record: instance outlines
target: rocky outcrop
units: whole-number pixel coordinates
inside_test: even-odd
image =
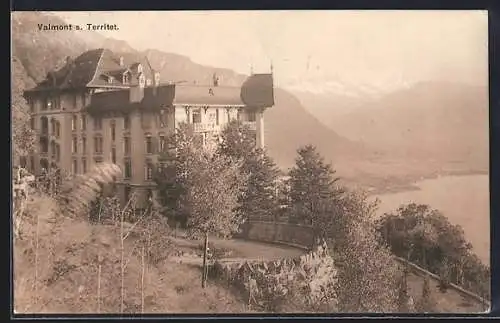
[[[241,293],[247,300],[249,305],[255,306],[267,311],[278,312],[287,312],[289,307],[296,311],[317,311],[322,306],[327,306],[331,309],[335,307],[335,298],[334,288],[336,281],[336,271],[333,260],[329,254],[327,244],[323,243],[308,253],[294,259],[285,259],[271,262],[259,261],[227,262],[216,261],[210,271],[214,277],[232,286]]]

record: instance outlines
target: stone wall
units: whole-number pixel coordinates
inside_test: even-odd
[[[297,258],[269,262],[259,261],[232,262],[224,261],[214,263],[213,268],[209,271],[214,278],[234,287],[245,297],[249,305],[270,312],[286,312],[291,311],[308,312],[316,312],[322,309],[327,312],[335,308],[335,301],[334,286],[336,282],[336,271],[332,258],[328,253],[328,248],[325,242],[309,252]]]
[[[282,222],[250,221],[242,224],[240,238],[249,240],[253,240],[272,243],[280,243],[298,246],[308,248],[312,247],[314,240],[314,236],[312,228],[308,226],[293,224]]]
[[[310,226],[290,224],[283,222],[249,221],[244,224],[242,228],[241,238],[251,240],[274,243],[286,244],[307,249],[312,246],[314,238],[312,229]],[[471,292],[465,290],[453,284],[451,284],[449,289],[454,293],[481,307],[489,308],[491,302]],[[404,264],[409,266],[414,274],[420,277],[429,277],[434,283],[438,284],[439,280],[438,276],[426,270],[399,257],[394,258],[399,263]]]

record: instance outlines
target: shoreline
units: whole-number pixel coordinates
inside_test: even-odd
[[[476,171],[445,171],[425,176],[418,178],[409,179],[405,181],[404,179],[399,179],[400,182],[385,186],[371,186],[372,190],[368,189],[367,192],[369,196],[377,196],[384,195],[401,193],[406,192],[417,191],[422,190],[417,183],[429,180],[433,180],[438,179],[444,177],[461,177],[483,175],[489,175],[489,171],[478,170]],[[365,185],[360,185],[361,188]]]

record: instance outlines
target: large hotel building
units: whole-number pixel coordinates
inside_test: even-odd
[[[122,167],[124,177],[118,180],[119,197],[125,202],[134,191],[140,204],[154,189],[153,170],[161,153],[166,150],[166,137],[174,131],[181,122],[192,124],[194,131],[202,137],[204,143],[210,143],[214,137],[230,120],[237,119],[255,131],[257,146],[264,147],[264,110],[274,105],[273,82],[272,74],[252,74],[238,87],[223,86],[214,74],[212,84],[199,85],[160,83],[160,74],[152,68],[146,57],[128,54],[116,54],[106,49],[94,49],[86,52],[74,59],[68,58],[65,65],[58,70],[48,73],[47,78],[32,89],[25,91],[24,95],[30,107],[32,129],[37,133],[37,150],[26,159],[27,167],[36,175],[53,166],[74,175],[84,173],[95,163],[110,161]]]

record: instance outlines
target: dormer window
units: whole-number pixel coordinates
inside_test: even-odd
[[[137,72],[140,74],[141,73],[143,73],[143,68],[141,64],[138,64],[137,68]]]
[[[123,84],[128,84],[129,82],[129,75],[130,74],[126,73],[124,74],[123,75]]]
[[[108,83],[111,84],[114,82],[114,77],[110,76],[108,78]]]
[[[155,73],[154,77],[155,85],[159,85],[160,83],[160,74],[159,72],[155,72]]]
[[[122,57],[120,57],[119,62],[120,66],[124,66],[124,58]]]
[[[139,79],[139,85],[142,89],[145,85],[145,78],[143,74],[140,74]]]

